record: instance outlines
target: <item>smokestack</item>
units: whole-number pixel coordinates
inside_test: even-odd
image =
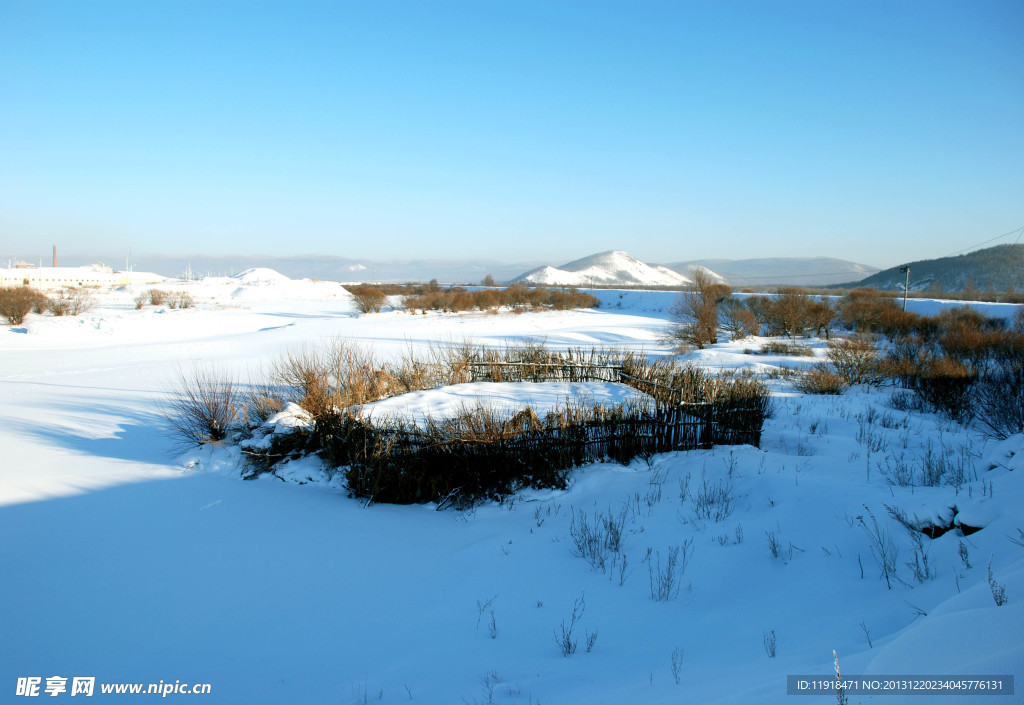
[[[57,266],[57,246],[53,244],[53,265],[52,265],[55,269]]]

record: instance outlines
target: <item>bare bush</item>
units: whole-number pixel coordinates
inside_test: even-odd
[[[40,297],[45,298],[39,291],[27,286],[16,286],[14,287],[0,287],[0,317],[4,318],[9,325],[19,325],[24,322],[25,317],[36,307]]]
[[[978,371],[961,362],[943,357],[928,359],[917,372],[912,389],[931,409],[944,413],[954,420],[961,422],[968,421],[974,411],[974,400],[972,391],[978,376]]]
[[[761,352],[764,354],[770,354],[796,356],[803,357],[813,357],[814,353],[813,349],[807,345],[797,343],[778,341],[770,341],[761,346]]]
[[[878,351],[873,342],[868,337],[839,338],[830,342],[826,355],[838,374],[850,385],[865,384],[877,384],[881,379]]]
[[[168,296],[168,291],[153,288],[144,292],[140,296],[151,305],[158,306],[165,304]],[[137,305],[139,300],[137,297],[136,301]]]
[[[596,511],[592,521],[582,509],[578,514],[574,511],[570,526],[570,535],[573,540],[574,554],[587,560],[594,569],[605,572],[611,555],[620,553],[627,510],[624,506],[617,516],[610,509],[606,515]]]
[[[697,520],[710,520],[717,523],[726,520],[733,513],[735,496],[731,483],[725,479],[719,479],[713,482],[709,482],[706,473],[702,471],[700,484],[691,495],[692,502]]]
[[[585,603],[584,594],[574,601],[573,609],[568,622],[568,626],[563,619],[559,629],[555,631],[554,638],[559,650],[564,658],[576,652],[578,644],[578,637],[574,636],[574,630],[585,611]]]
[[[845,326],[864,334],[873,333],[881,333],[891,337],[905,335],[916,325],[919,317],[913,314],[903,312],[890,293],[868,288],[859,288],[852,291],[842,298],[838,307],[839,318]]]
[[[495,311],[503,306],[519,312],[534,309],[545,309],[564,310],[578,308],[597,308],[600,301],[592,295],[573,288],[561,289],[539,286],[528,288],[520,284],[514,284],[504,289],[488,289],[476,291],[469,291],[461,287],[452,287],[445,289],[435,286],[416,288],[404,296],[402,306],[408,310],[433,310],[452,312],[479,310],[484,311]]]
[[[380,312],[387,300],[386,294],[377,287],[363,285],[347,287],[353,298],[357,310],[361,313],[375,313]]]
[[[185,291],[169,292],[164,299],[167,306],[172,309],[186,309],[191,308],[194,304],[193,296]]]
[[[682,647],[676,646],[671,653],[670,668],[675,684],[679,685],[681,681],[681,676],[684,652]]]
[[[692,538],[688,538],[680,545],[669,547],[666,563],[663,568],[660,562],[660,552],[654,552],[653,557],[649,553],[647,559],[649,571],[649,582],[651,599],[657,601],[669,601],[674,599],[678,596],[686,569],[692,556]]]
[[[244,425],[250,429],[255,429],[275,414],[283,410],[285,405],[285,396],[282,390],[271,384],[256,383],[250,385],[240,394],[241,400],[241,414]]]
[[[793,382],[795,387],[800,391],[807,394],[842,395],[850,386],[846,378],[835,371],[831,366],[819,362],[801,373]]]
[[[166,403],[164,415],[171,427],[173,434],[187,447],[225,439],[238,416],[237,404],[239,400],[236,387],[230,379],[223,378],[211,366],[195,365],[190,372],[180,372],[177,389]]]
[[[990,559],[988,566],[988,574],[987,579],[993,599],[997,607],[1005,605],[1008,600],[1006,593],[1005,586],[997,582],[992,569],[993,555]]]
[[[862,516],[858,518],[859,522],[869,541],[869,548],[880,569],[881,575],[886,582],[887,588],[891,590],[894,582],[898,580],[896,568],[899,550],[888,531],[880,525],[874,515],[869,512],[867,520]]]
[[[1004,439],[1010,436],[1024,431],[1024,365],[1013,363],[999,365],[987,371],[979,380],[975,388],[977,421],[987,435],[999,439]]]
[[[54,316],[79,315],[91,309],[94,305],[92,294],[87,289],[63,289],[57,294],[47,299],[47,308]]]

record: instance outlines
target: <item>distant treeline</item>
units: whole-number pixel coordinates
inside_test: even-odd
[[[461,287],[443,288],[434,281],[425,285],[410,284],[402,285],[355,285],[345,287],[353,295],[358,309],[365,313],[377,312],[385,305],[387,296],[402,296],[402,308],[411,311],[423,311],[432,310],[448,312],[473,311],[490,311],[505,307],[515,310],[538,309],[564,310],[578,308],[593,308],[599,306],[599,300],[592,295],[573,289],[566,290],[542,287],[530,288],[517,284],[504,288],[487,288],[472,290]]]

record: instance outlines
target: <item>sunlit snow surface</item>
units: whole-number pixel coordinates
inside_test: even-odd
[[[18,678],[47,677],[95,677],[98,682],[210,682],[209,703],[597,703],[736,703],[831,702],[836,698],[786,696],[786,674],[831,675],[834,648],[846,675],[1017,675],[1017,696],[927,696],[928,703],[1020,703],[1024,657],[1024,548],[1010,541],[1024,526],[1024,437],[995,442],[934,415],[897,412],[888,406],[892,389],[857,388],[842,397],[803,397],[785,380],[771,380],[778,401],[761,446],[666,454],[627,466],[599,464],[577,469],[566,492],[538,491],[469,512],[435,511],[433,506],[369,506],[345,493],[343,477],[310,458],[289,463],[251,483],[240,480],[241,452],[232,444],[181,451],[166,434],[161,404],[181,370],[208,364],[244,384],[260,381],[276,356],[341,338],[370,346],[384,359],[467,338],[488,345],[542,341],[551,346],[620,346],[660,357],[672,293],[600,291],[598,310],[515,315],[383,313],[358,317],[346,292],[335,283],[288,280],[266,274],[161,286],[191,291],[197,306],[187,310],[134,306],[140,288],[97,294],[97,308],[76,318],[29,317],[23,326],[0,329],[0,627],[0,695],[15,703]],[[919,463],[929,445],[970,459],[971,481],[961,487],[890,487],[882,473],[887,462]],[[583,512],[625,513],[621,552],[614,569],[596,570],[576,555],[570,529]],[[909,537],[888,515],[885,504],[931,520],[984,526],[978,533],[924,540],[936,578],[919,583],[905,564],[914,558]],[[714,368],[801,367],[816,359],[745,354],[764,340],[720,344],[691,357]],[[861,524],[873,514],[899,549],[898,580],[886,590]],[[675,600],[651,600],[652,571],[689,540],[692,554]],[[717,483],[734,494],[732,513],[722,522],[696,520],[694,496]],[[553,638],[581,596],[587,606],[576,628],[578,652],[563,658]],[[989,563],[1009,602],[997,608],[987,579]],[[855,696],[851,702],[908,703],[910,696]],[[911,308],[933,312],[950,303],[911,300]],[[774,630],[778,653],[769,659],[763,637]],[[670,663],[676,648],[683,653],[677,686]],[[985,312],[1010,318],[1016,308],[990,305]],[[769,534],[781,545],[779,558],[769,555]],[[95,700],[131,700],[96,693]]]
[[[492,413],[498,418],[509,418],[528,407],[540,416],[571,406],[596,405],[606,408],[627,407],[637,409],[652,409],[651,397],[624,384],[601,382],[568,383],[560,382],[520,383],[503,383],[481,382],[446,386],[436,389],[407,393],[362,406],[358,410],[363,418],[376,423],[399,422],[424,426],[429,419],[441,420],[482,409]]]

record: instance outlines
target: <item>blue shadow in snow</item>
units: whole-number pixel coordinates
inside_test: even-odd
[[[118,428],[112,436],[96,437],[74,433],[59,426],[36,426],[17,420],[7,421],[9,427],[24,437],[33,438],[42,443],[93,456],[142,463],[158,463],[174,456],[178,452],[165,419],[157,414],[145,414],[137,417],[133,422],[124,423],[124,410],[113,406],[101,405],[63,405],[60,410],[83,416],[98,416],[100,424]],[[114,417],[105,423],[102,419],[103,415]]]

